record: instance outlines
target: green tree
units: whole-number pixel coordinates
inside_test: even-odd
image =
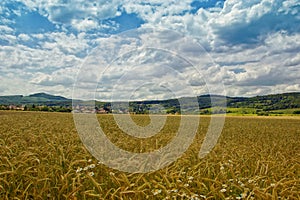
[[[294,114],[300,114],[300,110],[297,110],[292,113]]]
[[[49,111],[49,107],[47,106],[45,106],[41,108],[41,111],[48,112]]]

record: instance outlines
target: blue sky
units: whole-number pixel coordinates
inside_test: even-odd
[[[192,83],[194,93],[204,94],[209,91],[203,86],[203,82],[209,82],[212,88],[217,87],[221,80],[225,88],[221,90],[208,90],[215,93],[224,93],[231,96],[250,96],[277,93],[300,91],[300,0],[261,0],[249,1],[229,0],[225,1],[211,0],[187,1],[171,0],[151,0],[147,1],[135,0],[114,0],[110,1],[98,0],[85,1],[81,0],[1,0],[0,5],[0,77],[1,81],[0,90],[0,95],[22,94],[26,95],[37,92],[46,92],[72,98],[73,84],[78,81],[77,77],[78,73],[83,76],[87,75],[86,80],[97,82],[100,99],[108,100],[113,89],[112,84],[119,84],[111,80],[119,80],[126,73],[134,74],[134,78],[129,75],[122,85],[118,85],[119,90],[141,98],[168,98],[163,94],[168,90],[160,89],[170,87],[175,95],[179,90],[184,91],[184,84],[178,84],[178,80],[188,83]],[[166,45],[160,44],[167,39],[171,45],[176,32],[183,38],[187,38],[185,46],[189,46],[189,41],[194,40],[204,49],[207,55],[211,60],[211,65],[201,65],[199,77],[192,74],[191,68],[176,66],[177,73],[171,72],[174,68],[162,68],[162,66],[181,63],[177,57],[186,53],[181,51],[192,51],[196,54],[195,45],[175,53],[171,56],[167,56],[161,48],[170,48]],[[105,72],[105,78],[97,75],[96,71],[88,72],[87,62],[95,48],[104,59],[113,55],[119,63],[113,66]],[[136,53],[127,54],[119,60],[118,54],[112,54],[109,50],[120,53],[119,49],[126,48],[138,41],[143,44],[133,44],[140,48],[146,43],[153,48],[157,48],[155,52],[147,51]],[[137,89],[137,77],[145,83],[152,83],[156,81],[155,89],[142,87]],[[79,84],[82,90],[92,91],[88,82]],[[152,31],[165,29],[171,32],[159,31],[155,34],[146,34],[148,29]],[[129,59],[135,59],[137,63],[132,63]],[[133,67],[129,67],[124,64],[131,63]],[[115,76],[123,70],[120,76]],[[189,95],[184,92],[179,95]],[[151,45],[145,41],[152,41]],[[139,40],[140,36],[146,38]],[[175,47],[169,47],[175,51]]]

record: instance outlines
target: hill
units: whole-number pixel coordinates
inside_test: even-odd
[[[281,110],[288,110],[300,112],[300,93],[294,92],[296,93],[291,93],[275,94],[251,97],[226,97],[218,95],[202,95],[197,97],[201,114],[210,114],[212,105],[210,100],[213,99],[216,107],[220,107],[218,113],[233,113],[254,114],[276,113],[278,110],[278,114],[285,113]],[[181,112],[195,114],[199,113],[199,111],[195,111],[192,105],[193,103],[193,98],[189,97],[183,97],[179,99],[158,100],[136,101],[129,102],[129,108],[127,108],[125,102],[119,102],[117,110],[112,110],[110,102],[103,102],[91,100],[92,101],[82,101],[78,100],[76,101],[81,110],[104,110],[108,112],[126,113],[131,112],[138,114],[148,113],[150,108],[153,110],[159,110],[159,107],[164,107],[166,113],[179,113]],[[40,106],[67,108],[71,112],[72,100],[64,97],[43,93],[37,93],[26,96],[20,95],[4,96],[0,96],[0,104],[1,106],[18,105]],[[180,102],[184,102],[185,107],[180,107]]]
[[[300,105],[300,93],[284,93],[282,94],[276,94],[260,96],[253,97],[247,98],[229,98],[228,101],[228,106],[231,107],[249,107],[261,109],[272,110],[280,109],[293,108],[298,108]]]
[[[65,101],[70,100],[66,98],[61,96],[56,96],[44,93],[35,93],[37,94],[33,94],[29,95],[29,97],[40,98],[46,99],[50,101]]]
[[[53,106],[55,105],[60,106],[71,105],[72,100],[61,96],[57,96],[44,93],[35,93],[37,94],[32,94],[28,96],[19,95],[7,96],[0,96],[0,105],[26,105],[33,104],[42,105]]]

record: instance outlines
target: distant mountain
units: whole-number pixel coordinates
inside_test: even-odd
[[[40,98],[46,99],[50,101],[65,101],[70,100],[66,98],[61,96],[56,96],[44,93],[35,93],[37,94],[33,94],[29,95],[29,97]]]
[[[67,104],[71,105],[72,100],[61,96],[57,96],[44,93],[35,93],[37,94],[32,94],[28,96],[19,95],[7,96],[0,96],[0,105],[12,105],[31,104],[46,105],[48,106],[61,105],[63,106]]]
[[[258,96],[246,98],[244,97],[231,97],[227,98],[227,107],[242,108],[249,108],[262,109],[266,111],[274,110],[287,109],[300,108],[300,94],[299,92],[296,92],[292,93],[274,94],[268,95]]]
[[[0,104],[2,105],[17,104],[19,103],[17,102],[20,102],[23,97],[23,95],[13,95],[9,96],[0,96]]]

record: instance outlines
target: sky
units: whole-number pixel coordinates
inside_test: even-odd
[[[231,96],[251,96],[300,91],[300,0],[254,0],[250,1],[230,0],[223,1],[213,0],[146,0],[89,0],[0,0],[0,95],[28,94],[43,92],[68,97],[89,98],[93,96],[99,100],[120,99],[159,99],[182,96],[199,95],[207,93],[224,94]]]

